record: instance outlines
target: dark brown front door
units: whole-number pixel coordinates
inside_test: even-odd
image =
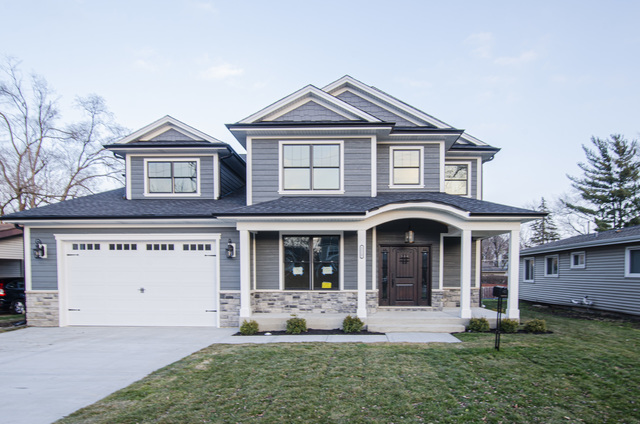
[[[430,250],[429,246],[401,246],[381,246],[380,257],[381,262],[380,305],[401,306],[431,305],[430,271],[431,265]]]

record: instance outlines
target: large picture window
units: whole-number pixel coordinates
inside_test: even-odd
[[[340,252],[340,236],[333,235],[325,236],[283,236],[284,254],[284,290],[339,290],[340,280],[339,276]]]
[[[445,167],[445,193],[449,194],[465,196],[469,194],[468,185],[469,166],[466,164],[447,164]]]
[[[198,190],[198,165],[197,161],[147,161],[147,192],[151,194],[195,194]]]
[[[341,186],[340,168],[341,164],[341,144],[282,144],[282,189],[293,191],[311,191],[340,190]]]

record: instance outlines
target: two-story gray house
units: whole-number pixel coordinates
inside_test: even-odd
[[[348,313],[371,323],[383,313],[407,317],[412,322],[447,311],[463,321],[471,318],[479,304],[481,239],[496,234],[511,233],[510,293],[507,317],[518,318],[518,251],[520,223],[539,217],[540,213],[483,201],[483,167],[499,150],[377,89],[347,76],[321,89],[310,85],[227,127],[246,150],[246,160],[226,144],[168,116],[106,147],[124,160],[126,172],[125,188],[10,215],[5,220],[24,225],[27,254],[28,321],[33,325],[169,325],[236,326],[244,319],[256,319],[264,329],[280,327],[293,313],[305,317],[313,327],[335,328]]]

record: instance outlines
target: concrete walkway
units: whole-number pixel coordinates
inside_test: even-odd
[[[408,342],[417,343],[440,342],[449,343],[460,341],[450,334],[408,333],[394,333],[372,336],[342,335],[330,336],[231,336],[238,330],[232,329],[169,327],[67,327],[63,328],[29,328],[0,334],[0,390],[3,408],[0,414],[0,421],[4,424],[48,424],[81,408],[87,406],[159,369],[212,344],[226,344],[296,342]]]

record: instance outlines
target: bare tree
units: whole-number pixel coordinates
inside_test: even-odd
[[[482,240],[482,261],[485,263],[489,263],[497,267],[502,267],[507,263],[509,251],[509,243],[510,237],[506,234],[502,234],[487,238]]]
[[[123,135],[124,130],[115,123],[102,98],[96,95],[76,99],[75,105],[83,113],[83,120],[72,124],[63,125],[58,122],[60,117],[58,100],[44,78],[33,73],[26,84],[16,59],[8,58],[0,70],[0,215],[92,193],[101,188],[106,180],[120,178],[122,166],[117,159],[104,150],[102,146]]]

